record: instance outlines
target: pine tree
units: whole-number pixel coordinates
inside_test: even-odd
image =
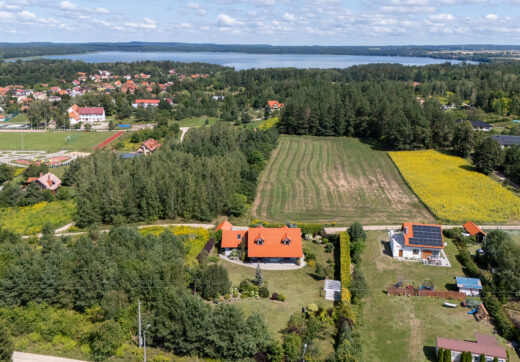
[[[440,362],[444,362],[444,352],[443,348],[439,348],[437,352],[437,361]]]
[[[263,274],[261,269],[259,265],[259,263],[257,266],[255,278],[255,284],[259,286],[263,285],[264,281]]]
[[[12,341],[8,331],[5,326],[6,325],[0,324],[0,360],[3,361],[8,361],[8,362],[12,361],[13,347]]]
[[[486,358],[484,354],[481,354],[480,357],[480,362],[486,362]]]
[[[447,349],[445,350],[444,351],[444,362],[451,362],[451,350]]]

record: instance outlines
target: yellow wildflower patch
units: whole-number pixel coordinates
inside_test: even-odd
[[[158,236],[162,234],[166,230],[167,230],[178,236],[188,235],[185,242],[185,246],[187,251],[187,259],[188,263],[193,263],[198,255],[203,249],[210,236],[208,230],[203,228],[198,228],[186,226],[170,226],[168,227],[154,226],[152,227],[147,227],[139,229],[139,232],[144,235],[151,234]]]
[[[469,220],[482,223],[492,222],[503,223],[520,221],[520,198],[499,183],[485,175],[474,171],[472,166],[465,160],[461,158],[444,154],[433,150],[423,150],[421,151],[412,151],[390,152],[390,156],[399,169],[404,178],[417,195],[441,221],[464,222]]]

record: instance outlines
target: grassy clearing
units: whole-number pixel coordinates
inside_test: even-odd
[[[206,125],[206,120],[209,121],[207,125],[211,125],[215,123],[218,119],[213,117],[201,116],[203,117],[193,117],[174,122],[179,124],[180,127],[199,127],[205,125]]]
[[[361,329],[361,339],[363,343],[364,361],[435,361],[435,336],[459,339],[474,340],[474,333],[493,334],[494,327],[488,322],[476,322],[473,316],[467,314],[469,309],[459,307],[454,309],[442,307],[443,299],[430,298],[388,296],[384,292],[389,285],[395,283],[400,276],[405,280],[420,283],[426,279],[432,280],[437,290],[455,289],[455,276],[463,276],[461,264],[456,259],[456,247],[449,241],[445,251],[453,267],[449,268],[426,266],[421,264],[395,261],[389,256],[383,253],[384,246],[382,242],[388,240],[387,233],[368,232],[367,244],[362,258],[361,267],[368,284],[368,292],[365,309],[365,322]],[[511,361],[520,361],[515,353],[510,349]],[[499,340],[505,346],[505,340]]]
[[[76,210],[74,203],[71,199],[66,201],[43,202],[31,206],[23,207],[16,207],[0,208],[0,227],[22,234],[27,235],[35,234],[39,232],[44,224],[49,223],[55,228],[57,228],[71,222]]]
[[[390,155],[406,180],[414,191],[439,219],[449,222],[463,222],[470,220],[483,223],[488,222],[508,223],[520,221],[520,198],[500,184],[484,174],[479,173],[463,158],[448,155],[432,150],[414,151],[391,152]]]
[[[22,134],[23,140],[24,150],[39,151],[56,152],[65,149],[70,151],[91,152],[95,146],[114,134],[116,132],[42,132],[38,133],[22,132],[0,132],[0,150],[20,150],[22,142]]]
[[[8,121],[10,122],[8,123],[27,123],[28,121],[28,119],[25,113],[20,113],[14,117]]]
[[[281,329],[285,328],[288,321],[291,315],[296,312],[301,311],[301,308],[311,303],[315,303],[325,307],[332,307],[332,302],[326,300],[320,294],[323,288],[323,280],[317,280],[313,277],[314,273],[314,267],[306,266],[304,268],[290,271],[275,271],[263,270],[263,276],[271,293],[276,292],[286,295],[287,300],[283,303],[266,299],[253,299],[249,298],[240,300],[234,304],[242,310],[247,315],[255,311],[261,314],[265,319],[267,324],[273,333],[277,335]],[[235,264],[222,260],[221,263],[228,269],[231,282],[233,287],[238,287],[239,283],[244,279],[254,280],[256,269]],[[309,249],[316,254],[317,262],[325,263],[329,258],[333,259],[333,254],[325,254],[323,245],[312,244],[310,241],[303,241],[303,247]],[[328,344],[327,351],[323,350],[321,355],[326,356],[333,350],[332,341]]]
[[[282,136],[279,143],[261,177],[256,198],[252,208],[252,216],[263,220],[284,222],[292,220],[314,222],[338,222],[346,224],[356,221],[373,224],[400,223],[404,220],[425,221],[432,221],[432,217],[405,184],[394,165],[384,152],[377,151],[356,139],[349,138]]]

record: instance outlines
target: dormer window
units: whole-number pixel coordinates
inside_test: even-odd
[[[258,245],[262,245],[264,244],[264,240],[263,239],[259,237],[259,238],[256,239],[257,246]]]
[[[284,238],[282,241],[283,244],[286,245],[290,245],[291,241],[289,238]]]

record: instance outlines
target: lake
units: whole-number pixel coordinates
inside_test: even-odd
[[[219,52],[99,52],[95,53],[47,56],[43,57],[49,59],[62,59],[79,60],[90,63],[115,62],[131,62],[147,60],[158,61],[167,60],[181,62],[201,62],[233,67],[238,70],[256,68],[271,68],[284,67],[307,68],[344,68],[356,65],[376,63],[396,63],[409,66],[419,66],[449,62],[455,64],[461,63],[460,61],[419,57],[379,56],[339,55],[313,54],[262,54]]]

